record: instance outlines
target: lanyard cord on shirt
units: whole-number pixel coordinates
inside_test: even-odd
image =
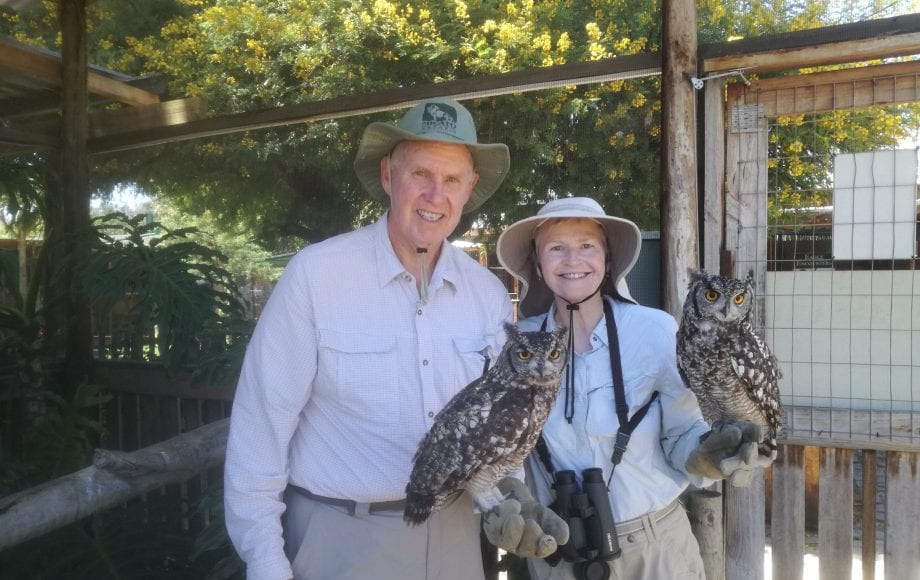
[[[574,417],[575,392],[574,386],[575,378],[574,367],[575,345],[574,312],[580,309],[580,305],[595,296],[600,290],[602,286],[598,286],[596,290],[580,301],[573,303],[563,298],[567,304],[567,308],[569,315],[568,340],[566,374],[564,410],[564,414],[566,421],[571,424]],[[545,331],[546,319],[544,321],[542,330]]]
[[[612,478],[614,469],[621,461],[632,433],[645,416],[651,405],[657,398],[659,394],[656,390],[647,402],[629,419],[628,414],[628,406],[625,395],[625,385],[623,377],[617,329],[611,306],[606,297],[602,297],[608,336],[608,348],[611,364],[611,372],[614,385],[615,408],[618,417],[619,425],[611,458],[612,465],[607,484],[608,490]],[[555,478],[555,474],[547,444],[541,432],[536,448],[539,457],[550,474]],[[547,322],[545,318],[540,330],[546,331]],[[575,333],[570,326],[570,337]],[[574,393],[572,412],[574,417]],[[568,406],[568,391],[565,398]],[[570,364],[575,359],[569,358]]]

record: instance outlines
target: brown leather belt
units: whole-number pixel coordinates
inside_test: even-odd
[[[395,511],[404,511],[406,504],[406,500],[402,499],[380,502],[356,502],[352,500],[333,498],[318,495],[304,488],[289,483],[288,487],[293,491],[309,499],[322,503],[347,508],[349,515],[366,515],[372,513]]]

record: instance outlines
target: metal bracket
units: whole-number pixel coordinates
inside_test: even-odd
[[[702,78],[694,77],[689,77],[694,89],[700,90],[704,88],[705,81],[717,78],[738,75],[746,85],[750,85],[750,81],[745,77],[744,72],[747,68],[741,68],[716,74],[710,74]]]

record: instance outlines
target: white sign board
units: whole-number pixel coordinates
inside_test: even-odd
[[[909,259],[915,256],[917,181],[918,171],[917,150],[911,149],[844,154],[836,155],[834,160],[833,219],[833,259],[838,260],[864,260]]]

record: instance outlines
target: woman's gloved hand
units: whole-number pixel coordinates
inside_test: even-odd
[[[547,507],[536,501],[524,483],[515,477],[505,477],[497,485],[505,499],[502,503],[483,515],[483,528],[487,538],[493,545],[510,553],[523,557],[545,557],[555,552],[558,546],[567,543],[569,536],[568,527],[564,520]]]

